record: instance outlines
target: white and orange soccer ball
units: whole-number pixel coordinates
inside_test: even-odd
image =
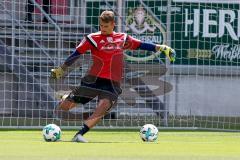
[[[152,124],[145,124],[140,130],[140,138],[145,142],[153,142],[157,140],[158,136],[158,131],[157,127]]]

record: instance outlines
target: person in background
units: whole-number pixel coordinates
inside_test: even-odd
[[[33,18],[34,6],[33,2],[31,0],[27,0],[26,3],[25,10],[26,12],[25,21],[29,23],[33,22]],[[42,7],[45,12],[49,15],[52,20],[54,20],[51,16],[51,0],[42,0],[42,5],[43,5]],[[44,16],[42,20],[43,23],[48,23],[48,21],[47,17]]]

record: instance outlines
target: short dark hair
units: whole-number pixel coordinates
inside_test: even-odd
[[[106,23],[110,22],[114,22],[114,13],[115,12],[111,11],[105,10],[107,11],[103,11],[99,17],[100,20]]]

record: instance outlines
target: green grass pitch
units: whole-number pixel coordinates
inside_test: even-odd
[[[69,142],[76,131],[62,130],[62,142],[45,142],[42,137],[40,130],[0,130],[0,160],[240,160],[240,133],[234,132],[215,132],[193,131],[162,131],[160,130],[157,142],[149,143],[144,142],[139,138],[139,134],[137,130],[128,131],[126,130],[93,130],[85,136],[90,142],[85,144]]]

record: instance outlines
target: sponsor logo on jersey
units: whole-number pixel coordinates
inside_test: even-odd
[[[111,37],[107,37],[107,41],[109,42],[113,42],[113,38]]]

